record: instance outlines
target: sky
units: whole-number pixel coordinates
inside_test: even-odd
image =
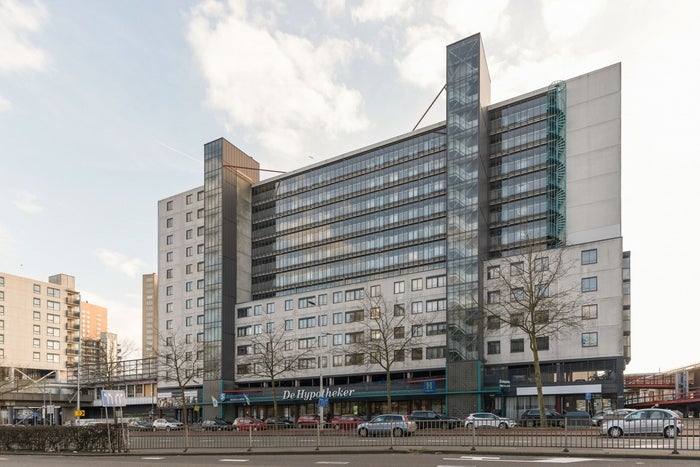
[[[692,206],[700,197],[698,146],[686,141],[697,129],[700,98],[697,22],[700,18],[700,1],[635,1],[437,0],[180,1],[0,0],[0,271],[41,280],[58,273],[73,275],[84,300],[109,308],[109,330],[139,348],[141,336],[141,275],[157,271],[157,201],[203,184],[202,145],[223,136],[260,162],[262,169],[293,170],[412,130],[445,83],[445,46],[463,38],[481,32],[489,69],[493,103],[616,63],[622,62],[622,230],[625,250],[632,251],[632,359],[627,372],[654,372],[700,363],[698,303],[687,294],[696,286],[693,276],[700,257],[691,237],[697,222]],[[444,93],[421,122],[421,126],[444,121]]]

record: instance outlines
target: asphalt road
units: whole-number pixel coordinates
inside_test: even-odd
[[[689,467],[698,465],[697,459],[619,458],[611,458],[548,456],[532,456],[465,455],[442,453],[408,453],[334,454],[317,453],[311,454],[277,455],[193,455],[171,456],[158,455],[138,456],[97,456],[93,455],[77,456],[12,455],[0,456],[0,466],[70,466],[75,467],[97,465],[101,467],[174,466],[205,466],[238,465],[256,467],[314,467],[337,466],[360,467],[492,467],[542,465],[550,466],[559,464],[592,467],[612,466],[617,467],[640,466]]]

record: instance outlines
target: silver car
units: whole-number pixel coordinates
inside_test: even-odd
[[[621,418],[616,418],[602,422],[600,426],[600,433],[614,438],[618,438],[624,435],[641,434],[653,434],[662,435],[668,438],[673,438],[682,432],[682,423],[680,417],[674,411],[663,409],[653,408],[651,409],[641,409],[633,412]]]
[[[383,414],[374,417],[370,421],[359,424],[357,430],[359,436],[363,437],[381,435],[386,436],[390,435],[394,437],[409,436],[417,430],[417,426],[415,422],[409,419],[408,415],[392,414]]]
[[[492,413],[480,412],[470,414],[465,420],[465,428],[469,429],[474,428],[491,428],[506,429],[516,427],[516,422],[510,418],[500,417]]]
[[[152,426],[153,431],[162,430],[168,431],[175,430],[179,430],[183,428],[183,423],[174,419],[170,418],[161,418],[153,421]]]

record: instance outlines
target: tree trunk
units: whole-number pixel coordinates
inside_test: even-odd
[[[530,339],[530,346],[533,353],[533,364],[535,372],[535,379],[537,394],[538,405],[540,416],[540,427],[546,426],[547,422],[545,409],[540,364],[536,340]]]
[[[183,452],[187,452],[189,447],[189,431],[188,414],[184,387],[181,387],[181,402],[183,417],[183,423],[185,434],[185,444]]]
[[[387,410],[388,413],[392,413],[392,409],[391,386],[391,381],[390,372],[391,371],[387,370],[386,375],[386,383],[387,401],[388,405]]]
[[[272,378],[271,379],[271,385],[273,404],[273,414],[275,421],[275,425],[272,429],[282,428],[279,426],[278,411],[278,404],[277,399],[276,386],[274,377]]]

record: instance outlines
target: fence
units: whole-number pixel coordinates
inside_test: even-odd
[[[412,447],[417,449],[435,447],[462,447],[466,449],[484,447],[502,447],[506,448],[531,447],[558,449],[566,452],[577,449],[652,449],[676,452],[681,450],[700,451],[700,419],[685,419],[680,426],[667,427],[672,421],[654,420],[645,425],[626,425],[619,437],[613,437],[596,426],[591,426],[590,420],[579,420],[572,427],[566,420],[554,421],[554,426],[534,427],[517,426],[509,429],[470,428],[440,429],[429,428],[416,430],[409,436],[394,436],[399,433],[392,429],[384,435],[361,437],[357,429],[307,428],[271,429],[255,431],[189,431],[189,448],[203,448],[241,450],[248,451],[283,448],[322,450],[326,448],[355,447]],[[185,448],[185,435],[183,431],[167,432],[131,432],[129,446],[131,450],[177,450]],[[679,434],[674,433],[681,427]]]

